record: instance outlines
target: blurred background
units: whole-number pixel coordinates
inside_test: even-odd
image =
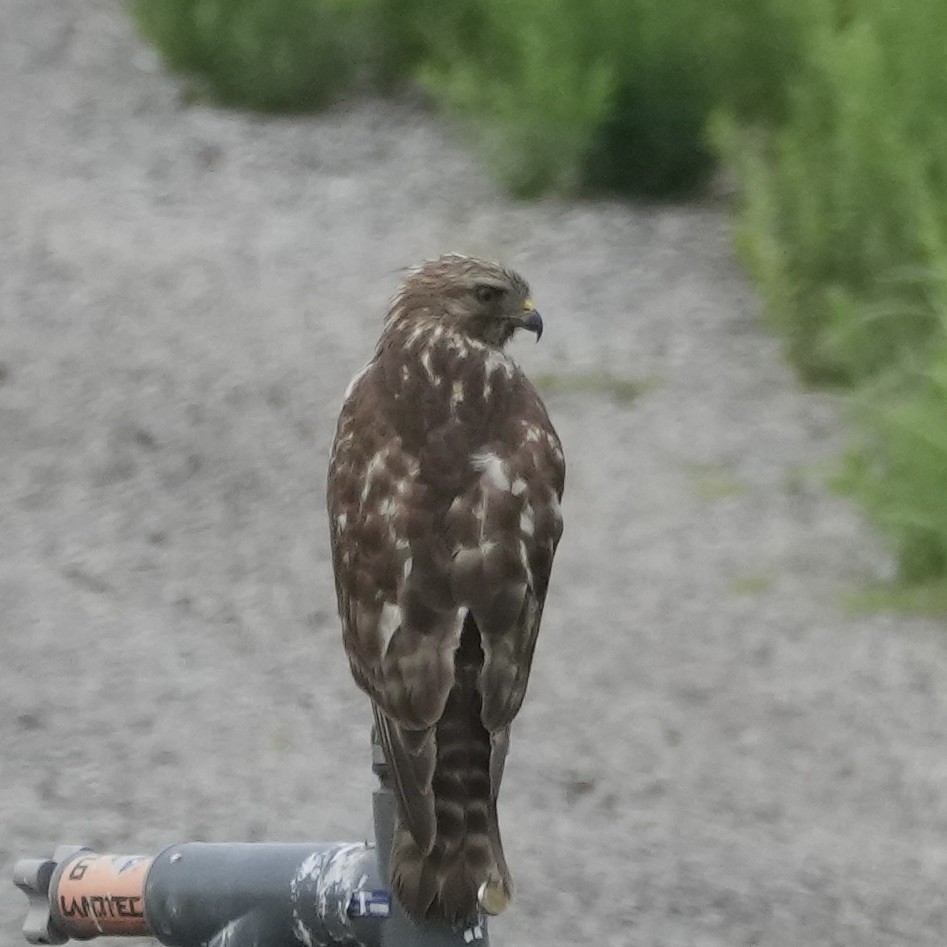
[[[723,0],[712,8],[695,0],[457,0],[0,0],[0,844],[0,931],[16,945],[26,902],[9,881],[16,858],[46,855],[61,841],[135,854],[185,840],[356,840],[370,834],[369,705],[349,678],[335,612],[323,498],[328,451],[345,384],[370,355],[401,268],[452,249],[501,259],[526,275],[548,326],[540,346],[514,342],[514,354],[542,390],[567,451],[566,523],[528,696],[516,727],[500,811],[518,896],[491,928],[494,944],[719,945],[942,945],[947,935],[945,777],[947,545],[947,5],[929,0]]]

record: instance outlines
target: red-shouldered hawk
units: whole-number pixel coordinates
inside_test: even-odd
[[[399,806],[392,856],[392,886],[407,913],[414,918],[466,919],[476,914],[478,904],[495,913],[507,904],[513,889],[501,846],[496,806],[512,722],[524,697],[556,547],[562,530],[560,503],[565,478],[562,447],[537,391],[502,347],[519,328],[541,335],[543,324],[521,276],[498,265],[452,254],[411,269],[393,302],[371,362],[353,378],[345,396],[329,466],[328,503],[335,579],[345,647],[356,682],[371,697],[377,733],[384,748]]]

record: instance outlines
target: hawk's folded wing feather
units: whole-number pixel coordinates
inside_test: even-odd
[[[431,295],[423,279],[411,311],[396,301],[373,360],[352,382],[341,413],[329,468],[328,503],[336,588],[346,650],[355,681],[371,697],[377,736],[383,748],[398,801],[399,822],[393,852],[393,884],[401,901],[414,918],[436,913],[456,919],[471,914],[481,883],[510,895],[511,883],[500,840],[496,804],[509,742],[510,725],[525,695],[553,560],[562,527],[560,508],[564,477],[563,451],[537,392],[503,350],[451,325],[440,296]],[[441,261],[469,300],[465,259],[449,257]],[[484,277],[525,295],[525,284],[514,274],[488,268]],[[475,261],[468,265],[478,275],[485,267]]]

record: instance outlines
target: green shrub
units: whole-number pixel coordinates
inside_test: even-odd
[[[721,119],[714,137],[738,171],[743,188],[738,247],[761,286],[768,313],[787,341],[789,355],[804,377],[812,381],[855,385],[859,441],[847,460],[844,484],[859,499],[897,548],[900,578],[912,584],[947,578],[947,131],[947,72],[944,68],[943,38],[947,33],[947,7],[937,0],[895,6],[882,0],[807,0],[802,60],[789,90],[784,113],[775,129]]]
[[[448,4],[435,0],[132,0],[132,14],[172,67],[190,73],[199,87],[221,102],[269,110],[300,110],[324,106],[366,79],[386,88],[416,73],[433,96],[465,127],[501,180],[517,195],[588,189],[663,196],[692,191],[703,182],[714,162],[703,133],[709,109],[722,102],[744,116],[779,112],[787,79],[795,67],[798,30],[788,0],[724,0],[710,15],[698,0],[661,3],[656,0],[594,0],[582,5],[562,0],[459,0]]]
[[[857,382],[921,351],[939,325],[930,297],[930,278],[942,259],[947,233],[947,74],[930,36],[947,27],[947,8],[934,0],[924,0],[893,15],[879,0],[866,0],[858,15],[852,14],[839,27],[833,6],[825,2],[822,18],[810,24],[807,60],[791,90],[786,121],[775,133],[763,135],[730,127],[717,137],[740,174],[744,189],[743,224],[740,245],[762,288],[770,313],[787,338],[790,356],[805,377],[816,382]]]
[[[801,45],[805,32],[805,4],[790,0],[721,0],[710,11],[705,3],[689,0],[668,3],[655,0],[603,0],[604,42],[614,64],[615,86],[609,111],[597,131],[582,177],[593,188],[650,196],[673,197],[699,189],[715,165],[715,153],[705,132],[709,116],[716,108],[748,120],[773,121],[785,112],[788,88],[802,61]]]
[[[634,195],[673,196],[698,189],[712,168],[715,157],[703,134],[709,112],[722,102],[740,114],[770,115],[782,108],[783,91],[796,65],[798,32],[788,0],[726,0],[709,15],[705,4],[692,0],[664,3],[657,0],[593,0],[580,5],[563,0],[524,0],[513,5],[502,0],[464,0],[451,15],[431,13],[432,0],[398,0],[402,23],[426,24],[411,33],[424,84],[437,101],[463,125],[507,187],[523,196],[554,190],[615,191]],[[761,56],[773,57],[760,72]]]
[[[611,68],[598,50],[602,26],[589,6],[581,16],[570,0],[522,0],[514,5],[502,0],[482,0],[466,5],[467,32],[448,29],[428,33],[426,58],[420,74],[423,85],[461,124],[505,186],[519,196],[533,196],[548,190],[575,190],[592,134],[607,112],[612,83]]]
[[[272,111],[305,110],[324,106],[350,89],[380,55],[378,48],[379,39],[372,26],[376,21],[376,0],[132,0],[131,11],[144,35],[152,41],[172,67],[191,74],[201,88],[222,103]]]
[[[407,77],[415,77],[419,69],[448,60],[462,51],[485,49],[484,36],[486,28],[483,0],[456,0],[446,3],[441,0],[377,0],[378,35],[383,39],[384,72],[390,86]]]
[[[909,389],[894,393],[875,390],[860,399],[865,432],[861,443],[848,457],[843,485],[862,501],[880,527],[893,541],[898,554],[899,577],[906,582],[919,582],[947,576],[947,412],[947,343],[942,342],[933,357],[931,365]]]
[[[602,3],[602,40],[607,51],[613,80],[608,110],[596,127],[582,170],[582,182],[592,189],[670,198],[700,188],[712,168],[714,157],[704,138],[704,126],[713,102],[708,57],[700,55],[700,20],[697,6],[691,2],[664,4],[643,0],[630,4],[611,1]]]
[[[721,0],[710,13],[702,0],[590,0],[582,5],[563,0],[458,0],[448,3],[437,0],[131,0],[134,17],[172,67],[190,73],[200,87],[221,102],[270,110],[317,108],[331,102],[363,80],[384,88],[415,76],[466,131],[502,182],[515,193],[528,196],[550,191],[596,190],[669,197],[699,188],[713,166],[714,156],[703,135],[710,108],[721,102],[741,115],[771,115],[781,110],[785,88],[797,60],[798,16],[788,0]]]
[[[805,60],[805,44],[811,32],[815,4],[823,4],[826,0],[721,0],[710,12],[705,4],[700,6],[693,29],[697,39],[694,49],[695,59],[705,60],[714,104],[745,121],[772,123],[785,117],[788,103],[788,91]]]

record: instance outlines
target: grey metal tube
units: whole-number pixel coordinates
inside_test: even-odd
[[[350,898],[358,889],[373,890],[379,888],[374,849],[366,844],[320,846],[261,843],[189,843],[168,848],[153,861],[145,886],[145,912],[149,926],[159,940],[170,947],[187,947],[212,941],[219,936],[230,947],[284,947],[300,943],[325,944],[357,943],[372,947],[380,946],[379,917],[349,915]]]
[[[168,947],[376,947],[490,947],[484,915],[461,926],[442,923],[415,924],[388,891],[391,850],[396,809],[381,748],[376,746],[373,769],[381,781],[372,798],[376,845],[366,843],[325,845],[258,843],[186,843],[169,847],[155,857],[101,854],[75,846],[61,846],[51,859],[26,859],[15,864],[14,880],[31,902],[23,933],[32,944],[62,944],[70,937],[86,940],[100,936],[153,936]]]

